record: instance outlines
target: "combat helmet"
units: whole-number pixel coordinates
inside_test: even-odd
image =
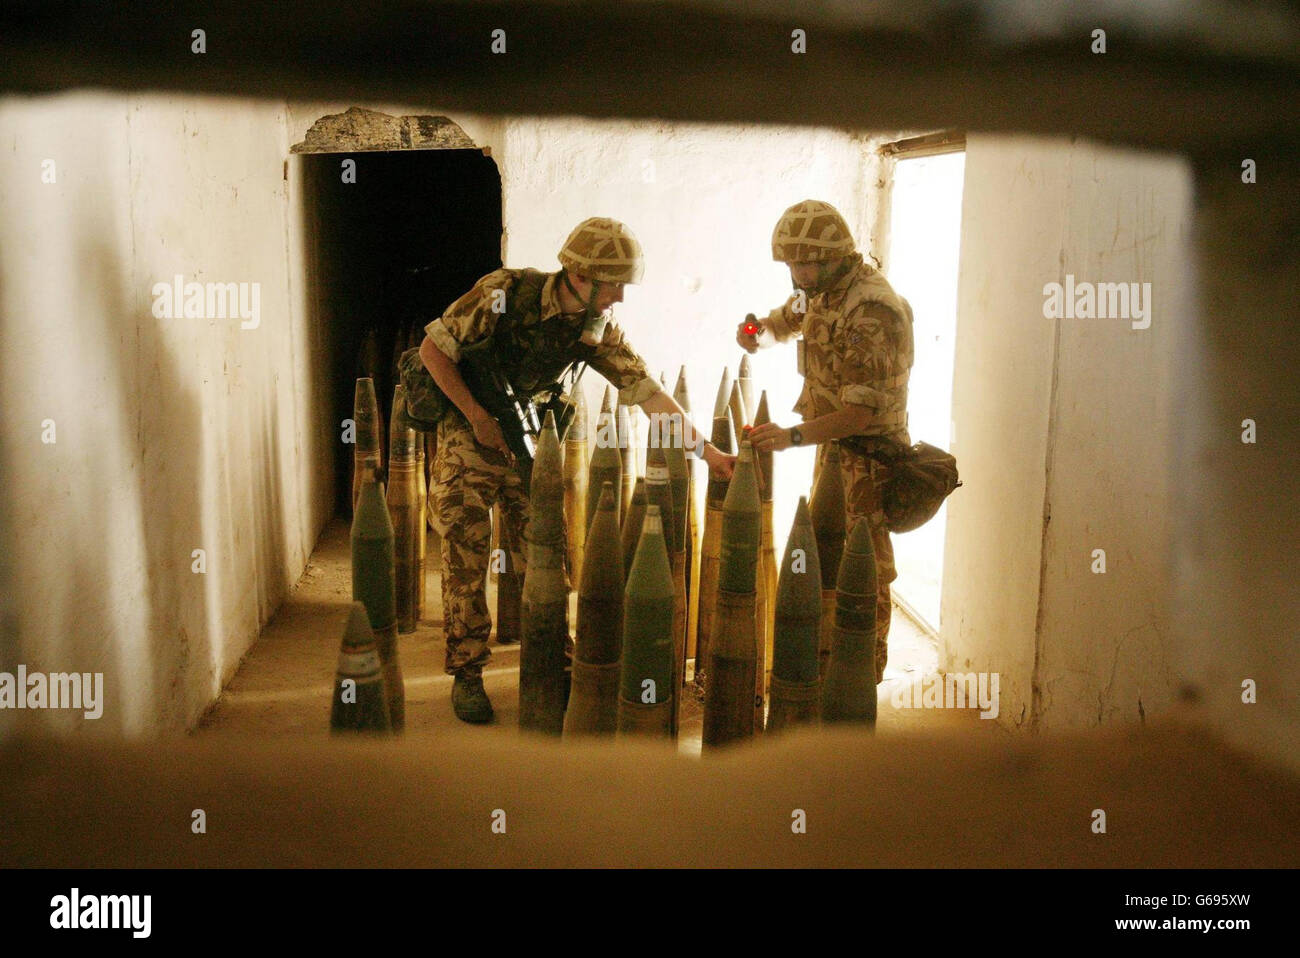
[[[583,221],[571,232],[558,255],[559,261],[566,270],[588,279],[606,283],[639,283],[643,273],[644,263],[641,245],[632,232],[622,223],[606,217],[592,217]]]
[[[855,244],[847,223],[837,210],[825,202],[814,200],[805,200],[787,209],[778,221],[772,236],[772,252],[774,261],[789,263],[826,261],[848,256],[855,252]]]

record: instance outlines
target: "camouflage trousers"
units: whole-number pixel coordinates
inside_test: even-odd
[[[882,499],[882,488],[888,476],[888,467],[861,452],[840,444],[839,450],[846,505],[846,534],[851,532],[859,520],[868,521],[871,532],[876,561],[877,587],[875,669],[877,685],[882,681],[888,654],[887,640],[891,621],[892,605],[890,584],[897,578],[892,542],[885,521]],[[828,444],[823,443],[818,448],[815,470],[814,486],[821,469]]]
[[[429,496],[432,524],[441,537],[443,621],[446,646],[445,671],[451,675],[461,670],[480,671],[491,655],[488,645],[492,624],[487,605],[486,578],[491,557],[491,509],[496,506],[502,530],[501,548],[509,553],[508,561],[521,575],[525,567],[524,542],[529,500],[521,478],[502,453],[477,444],[467,420],[453,410],[439,423],[437,452],[434,458]]]

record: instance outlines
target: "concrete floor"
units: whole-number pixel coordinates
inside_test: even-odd
[[[328,737],[328,720],[339,646],[351,595],[348,521],[338,517],[327,525],[300,581],[265,629],[220,697],[198,725],[195,734],[202,737]],[[454,717],[450,705],[451,677],[443,672],[444,647],[441,626],[441,598],[436,539],[431,542],[431,568],[427,570],[426,615],[415,632],[400,636],[399,645],[405,687],[407,736],[439,735],[467,727]],[[974,710],[895,709],[889,704],[893,685],[935,672],[938,656],[932,640],[896,605],[891,626],[889,663],[879,693],[878,734],[959,727],[987,732],[1000,728],[997,722],[979,720]],[[484,674],[485,686],[497,714],[493,724],[474,728],[480,734],[517,730],[519,644],[498,645],[493,634],[491,660]],[[701,750],[702,703],[688,688],[684,702],[678,745],[679,754],[698,756]],[[495,585],[488,583],[489,608],[495,611]]]

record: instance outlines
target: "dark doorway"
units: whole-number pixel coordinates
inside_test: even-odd
[[[500,175],[494,160],[475,149],[309,154],[302,157],[308,252],[317,318],[332,352],[332,420],[336,437],[343,419],[351,418],[356,377],[374,376],[381,417],[386,425],[390,417],[397,356],[423,339],[423,328],[485,274],[501,266],[502,202]],[[336,455],[336,507],[349,513],[353,447],[339,442]],[[344,160],[355,161],[355,182],[344,182]]]

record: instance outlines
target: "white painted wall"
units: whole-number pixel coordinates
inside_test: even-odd
[[[80,94],[0,100],[5,143],[0,169],[0,390],[4,411],[4,497],[15,605],[8,611],[14,630],[0,647],[0,669],[105,672],[105,712],[96,723],[65,712],[9,712],[0,719],[29,721],[64,731],[136,734],[186,728],[214,698],[304,566],[330,508],[330,431],[315,419],[327,392],[317,372],[325,360],[318,333],[308,328],[301,298],[301,247],[281,170],[288,146],[282,105],[220,98]],[[237,320],[155,319],[151,286],[179,272],[189,281],[260,282],[260,326],[244,330]],[[41,184],[41,160],[57,162],[57,184]],[[207,573],[191,572],[193,549],[206,549]],[[41,443],[41,422],[56,422],[57,443]]]
[[[1171,407],[1172,334],[1190,278],[1182,239],[1190,219],[1190,176],[1180,160],[1108,149],[1088,142],[976,137],[968,140],[953,403],[954,442],[965,485],[949,501],[941,660],[946,669],[1000,671],[1003,721],[1042,728],[1077,727],[1123,720],[1137,721],[1171,702],[1167,479],[1172,444]],[[1072,273],[1080,281],[1153,283],[1154,311],[1150,329],[1136,330],[1123,319],[1044,319],[1042,286]],[[1093,548],[1106,549],[1107,573],[1090,572]]]

